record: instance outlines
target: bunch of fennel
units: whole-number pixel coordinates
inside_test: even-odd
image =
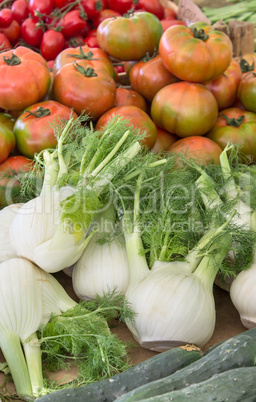
[[[120,313],[120,319],[128,318],[132,320],[133,313],[124,297],[113,292],[90,303],[77,303],[71,299],[59,282],[50,274],[41,269],[26,259],[18,258],[12,258],[0,264],[0,296],[1,300],[0,339],[0,346],[10,370],[19,398],[26,400],[33,400],[39,396],[52,392],[52,388],[47,386],[43,373],[43,366],[49,370],[59,368],[68,368],[67,358],[77,364],[78,370],[78,377],[76,381],[86,383],[109,377],[128,367],[127,352],[126,345],[110,332],[108,320]]]
[[[143,139],[143,134],[138,136],[138,130],[133,129],[127,130],[126,122],[116,118],[111,121],[102,134],[89,127],[78,119],[71,118],[68,123],[59,124],[55,127],[58,140],[57,148],[53,150],[44,150],[41,154],[36,156],[37,162],[43,165],[45,171],[43,184],[40,195],[25,203],[17,212],[10,226],[10,240],[12,248],[18,256],[28,259],[49,273],[57,272],[74,264],[81,256],[90,238],[90,226],[96,216],[104,207],[105,194],[110,192],[110,182],[116,177],[122,180],[121,170],[143,151],[139,141]],[[24,175],[24,181],[28,178]]]
[[[231,247],[233,238],[232,234],[239,232],[239,227],[231,223],[237,213],[235,209],[227,217],[220,209],[205,210],[203,214],[199,199],[193,191],[193,199],[184,180],[192,173],[188,168],[175,173],[163,173],[157,174],[156,170],[148,175],[143,173],[138,177],[135,192],[133,208],[123,200],[124,217],[123,224],[130,274],[130,280],[126,296],[136,314],[134,322],[126,321],[127,325],[134,337],[142,347],[157,351],[161,351],[180,344],[192,343],[200,347],[204,346],[211,337],[215,327],[215,304],[213,294],[213,285],[217,272],[221,269],[223,261]],[[153,190],[149,196],[150,185]],[[195,184],[195,178],[190,188]]]

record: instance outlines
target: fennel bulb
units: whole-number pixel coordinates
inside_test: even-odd
[[[9,259],[12,258],[16,257],[17,255],[11,244],[9,236],[9,234],[11,223],[16,213],[22,205],[22,204],[18,203],[16,204],[12,204],[0,210],[0,263]]]
[[[94,223],[94,227],[97,225],[96,231],[81,256],[75,264],[72,274],[72,278],[73,288],[78,298],[83,300],[93,298],[97,295],[102,296],[107,293],[115,290],[125,295],[129,282],[129,271],[127,255],[123,234],[116,233],[116,213],[112,204],[107,209],[100,214]]]

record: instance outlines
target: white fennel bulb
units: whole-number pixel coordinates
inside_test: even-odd
[[[18,203],[16,204],[12,204],[0,210],[0,262],[6,261],[7,260],[11,258],[17,257],[17,255],[11,244],[9,236],[9,234],[11,223],[17,211],[18,211],[22,204]]]
[[[256,260],[249,269],[240,272],[233,281],[230,288],[230,297],[233,304],[237,310],[240,316],[241,321],[244,326],[249,329],[255,327],[256,327],[256,271]]]
[[[52,273],[60,270],[73,264],[81,256],[84,246],[83,231],[75,232],[70,232],[68,224],[65,227],[65,222],[60,222],[61,214],[61,208],[60,203],[76,191],[73,187],[67,186],[59,189],[54,186],[50,192],[39,196],[29,201],[22,206],[16,214],[11,224],[10,231],[10,243],[18,256],[28,259],[46,271]]]
[[[123,234],[116,235],[115,230],[115,226],[116,214],[112,205],[101,213],[97,220],[98,229],[91,239],[78,261],[74,264],[74,268],[72,274],[72,278],[73,288],[78,298],[83,300],[93,298],[97,295],[102,296],[107,293],[114,291],[125,294],[129,283],[129,269],[126,249]],[[102,239],[102,236],[107,237],[107,239]]]

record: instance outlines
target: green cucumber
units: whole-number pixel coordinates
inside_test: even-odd
[[[116,402],[141,401],[145,399],[190,386],[192,384],[196,384],[208,379],[214,375],[232,369],[247,366],[254,366],[256,363],[256,343],[250,336],[242,335],[238,338],[230,338],[212,351],[197,361],[184,368],[177,371],[173,374],[166,377],[141,386],[118,398]]]
[[[41,397],[37,399],[37,402],[71,402],[111,402],[122,395],[137,387],[163,377],[169,375],[199,359],[202,358],[202,353],[195,348],[188,348],[188,350],[181,347],[177,347],[158,354],[132,367],[127,370],[108,379],[82,386],[77,388],[63,389]]]
[[[252,329],[245,330],[245,331],[234,336],[236,339],[240,337],[241,336],[245,336],[243,335],[250,336],[256,343],[256,328],[250,328]],[[204,354],[205,355],[209,353],[217,347],[225,342],[225,340],[224,340],[212,346],[205,351]]]
[[[177,402],[183,402],[187,400],[190,402],[238,402],[242,401],[251,402],[256,402],[256,385],[255,381],[256,375],[256,367],[243,367],[234,369],[215,375],[209,379],[197,384],[193,384],[186,388],[161,395],[141,400],[141,402],[168,402],[172,401]]]

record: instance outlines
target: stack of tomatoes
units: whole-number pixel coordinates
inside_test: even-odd
[[[28,162],[32,163],[34,156],[46,148],[57,146],[53,122],[85,114],[97,130],[102,130],[111,118],[117,114],[146,134],[143,142],[147,149],[157,153],[167,151],[179,156],[193,157],[199,164],[218,163],[220,153],[228,142],[238,143],[241,147],[241,154],[249,156],[253,162],[256,157],[256,113],[254,96],[256,81],[254,69],[254,54],[241,63],[248,73],[243,73],[240,65],[232,56],[232,44],[228,36],[212,28],[210,24],[199,22],[189,26],[178,20],[173,7],[163,7],[159,0],[17,0],[8,2],[4,0],[0,6],[0,32],[7,40],[0,53],[0,168],[5,174],[8,166],[10,175],[19,168],[24,171]],[[6,187],[6,178],[2,181],[0,172],[0,190]],[[126,77],[126,86],[122,85],[122,76]],[[0,192],[0,207],[4,200]],[[15,158],[15,166],[10,163]]]

